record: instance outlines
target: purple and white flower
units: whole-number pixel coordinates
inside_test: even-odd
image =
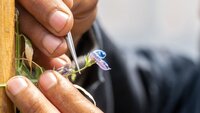
[[[62,75],[67,75],[72,73],[73,69],[69,68],[69,66],[65,66],[58,68],[56,71],[60,73]]]
[[[94,62],[103,70],[111,70],[111,69],[107,63],[105,62],[107,61],[102,60],[106,57],[106,53],[104,51],[100,50],[94,50],[93,52],[89,53],[89,54],[86,58],[86,63],[84,67],[80,69],[83,70],[88,67],[89,67],[94,64]],[[67,66],[64,66],[56,70],[58,72],[62,75],[71,75],[76,73],[76,72],[73,68],[66,65]]]
[[[96,62],[96,63],[101,69],[106,70],[111,70],[111,69],[107,63],[103,60],[106,56],[106,53],[102,50],[95,50],[89,54],[89,58],[94,61]]]

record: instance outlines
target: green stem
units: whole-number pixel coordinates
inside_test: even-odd
[[[89,65],[86,65],[82,68],[80,70],[76,70],[73,72],[65,76],[68,77],[69,76],[80,72],[91,66],[95,64],[95,62],[93,62]]]
[[[15,26],[16,32],[16,59],[19,59],[21,56],[21,37],[19,31],[19,24],[18,19],[18,15],[17,13],[15,18],[16,18]],[[20,61],[18,60],[16,60],[16,68],[17,70],[20,66]]]
[[[92,63],[91,65],[86,65],[82,68],[79,70],[77,70],[73,73],[79,73],[77,72],[82,71],[91,66],[96,63]]]

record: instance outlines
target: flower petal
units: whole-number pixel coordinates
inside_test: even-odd
[[[106,53],[102,50],[95,50],[89,54],[90,61],[91,60],[96,62],[96,63],[101,69],[106,70],[110,70],[111,69],[107,63],[103,60],[106,56]]]
[[[101,59],[104,59],[106,56],[106,52],[105,52],[102,50],[94,50],[93,53]]]
[[[98,57],[95,53],[94,54],[93,52],[89,54],[90,61],[91,60],[98,61],[102,60],[102,59]]]
[[[105,58],[106,57],[106,53],[104,51],[100,50],[95,50],[89,54],[90,59],[92,60],[99,61]]]
[[[103,60],[99,60],[101,61],[96,61],[96,64],[103,70],[111,70],[111,69],[107,63]]]

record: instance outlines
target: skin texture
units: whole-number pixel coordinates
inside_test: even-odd
[[[82,95],[73,85],[69,80],[65,78],[61,75],[56,72],[50,71],[46,71],[46,72],[42,74],[40,78],[38,83],[39,89],[34,86],[28,79],[22,76],[17,76],[10,79],[7,83],[6,92],[9,97],[20,110],[23,113],[76,113],[102,113],[102,111],[95,106]]]
[[[16,0],[16,6],[20,14],[19,18],[20,26],[20,30],[32,41],[34,48],[34,61],[40,65],[48,69],[58,68],[64,65],[71,65],[71,62],[69,58],[65,53],[67,52],[67,45],[64,39],[65,35],[71,30],[74,40],[75,44],[77,44],[81,37],[83,33],[87,31],[91,26],[96,16],[96,7],[98,0]],[[89,101],[74,87],[70,81],[59,74],[55,72],[51,71],[47,71],[41,75],[38,84],[38,88],[33,84],[26,78],[21,76],[17,76],[10,79],[7,83],[6,92],[8,96],[19,109],[23,113],[85,113],[102,113],[102,111],[100,110]]]
[[[66,60],[60,59],[64,62],[57,61],[52,63],[51,60],[56,60],[53,58],[58,58],[62,55],[68,51],[66,42],[64,39],[65,35],[71,30],[74,40],[76,46],[81,37],[83,33],[85,33],[91,26],[96,17],[96,8],[98,0],[51,0],[51,2],[48,0],[16,0],[16,6],[20,13],[19,19],[20,23],[20,29],[26,36],[30,38],[35,47],[34,61],[35,61],[42,66],[49,69],[53,66],[62,65]],[[68,15],[68,18],[66,19],[63,15]]]

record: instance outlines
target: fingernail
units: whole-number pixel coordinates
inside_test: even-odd
[[[56,49],[60,46],[61,43],[62,45],[62,39],[54,36],[52,35],[48,35],[44,37],[43,42],[42,42],[44,47],[47,51],[49,54],[53,54]]]
[[[19,77],[15,77],[11,79],[7,82],[7,87],[9,91],[12,95],[17,95],[19,93],[29,85],[27,83],[23,78]]]
[[[59,58],[55,58],[51,61],[53,63],[51,64],[55,64],[52,66],[56,68],[56,69],[66,65],[69,64],[64,60]]]
[[[56,32],[60,32],[64,27],[66,25],[68,18],[69,20],[69,15],[65,13],[60,11],[57,11],[53,13],[50,17],[49,22],[52,28],[54,28]]]
[[[67,65],[68,63],[64,60],[60,58],[55,59],[58,61],[56,62],[58,62],[62,65]]]
[[[52,72],[48,71],[47,71],[44,73],[43,74],[40,78],[40,82],[39,80],[41,87],[45,90],[47,90],[51,88],[57,84],[57,80],[55,76]]]
[[[64,60],[60,58],[56,58],[55,61],[57,63],[57,67],[55,68],[60,68],[60,67],[70,64]]]

